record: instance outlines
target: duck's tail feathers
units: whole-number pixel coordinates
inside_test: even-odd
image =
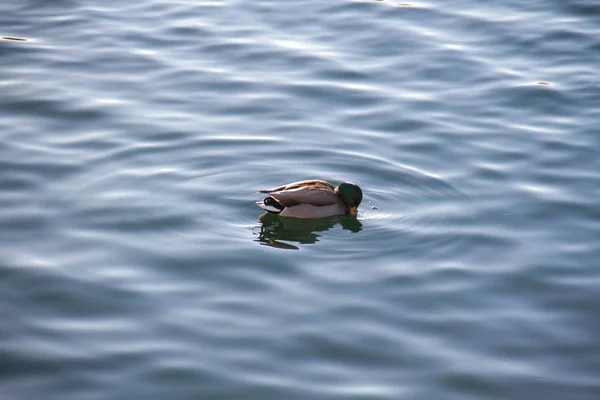
[[[282,212],[285,207],[272,197],[266,197],[263,201],[255,203],[258,205],[258,206],[271,213],[278,214]]]

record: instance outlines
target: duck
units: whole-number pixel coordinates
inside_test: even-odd
[[[288,183],[271,189],[259,190],[260,193],[269,194],[266,198],[256,204],[267,212],[285,217],[306,218],[321,218],[340,215],[349,215],[356,218],[358,207],[362,200],[363,196],[361,188],[352,182],[343,182],[336,186],[329,182],[316,179]]]

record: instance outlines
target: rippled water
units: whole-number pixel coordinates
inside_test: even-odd
[[[597,399],[600,392],[600,319],[596,308],[600,292],[600,135],[600,6],[593,0],[504,2],[275,1],[15,1],[0,4],[0,356],[0,397],[10,399],[240,398],[263,399],[328,398],[347,399]],[[342,216],[309,222],[261,215],[256,190],[308,177],[359,183],[365,196],[357,221]]]

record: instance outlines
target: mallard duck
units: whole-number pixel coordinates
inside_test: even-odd
[[[286,217],[307,218],[318,218],[348,214],[356,218],[358,205],[362,202],[362,191],[358,185],[350,182],[342,182],[337,187],[330,183],[322,180],[306,180],[291,183],[271,189],[262,190],[258,192],[270,194],[263,201],[255,203],[260,207],[271,213]]]

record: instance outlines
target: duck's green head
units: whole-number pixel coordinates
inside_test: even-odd
[[[341,198],[344,203],[349,209],[349,214],[356,218],[358,204],[359,205],[361,203],[363,196],[362,191],[359,186],[353,183],[349,182],[342,182],[335,188],[334,192]]]

